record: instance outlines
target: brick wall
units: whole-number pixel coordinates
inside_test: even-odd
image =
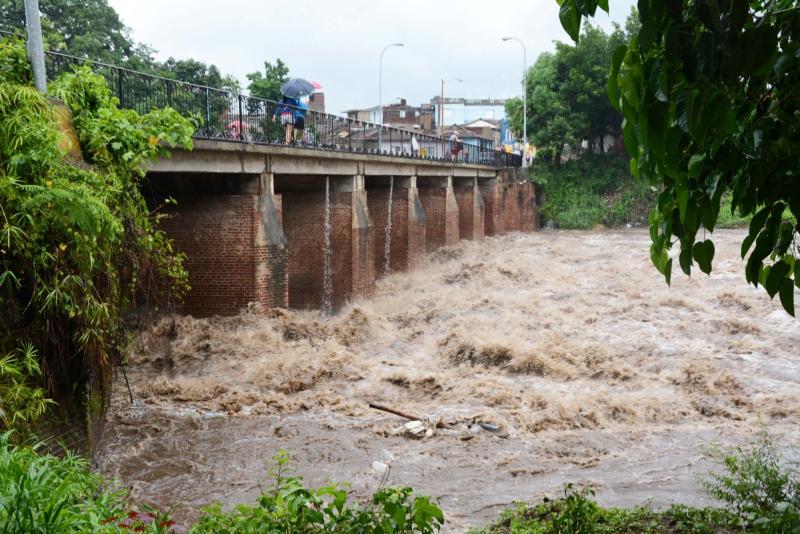
[[[452,186],[425,186],[418,188],[419,197],[426,216],[426,243],[428,251],[444,246],[455,245],[459,239],[459,212]]]
[[[484,236],[484,206],[479,189],[472,184],[468,185],[456,186],[453,188],[456,200],[459,210],[459,235],[461,239],[478,240],[482,240]]]
[[[500,234],[503,230],[502,208],[500,191],[501,187],[497,184],[485,185],[480,186],[481,195],[484,205],[484,236],[491,236]]]
[[[187,254],[186,268],[189,274],[189,283],[192,288],[182,304],[181,312],[201,316],[234,314],[249,303],[264,296],[264,292],[256,288],[258,284],[264,284],[270,271],[256,273],[258,263],[279,263],[280,250],[268,250],[267,246],[256,247],[261,221],[258,195],[252,194],[228,195],[215,194],[180,198],[171,218],[162,221],[161,226],[170,238],[174,240],[176,249]]]
[[[531,232],[536,230],[538,226],[538,212],[536,202],[536,193],[534,184],[530,182],[526,182],[523,186],[524,200],[523,210],[521,216],[521,230],[524,232]]]
[[[392,206],[391,210],[392,220],[390,242],[389,267],[391,272],[407,271],[408,267],[408,197],[406,189],[397,188],[392,191]],[[378,278],[384,276],[386,265],[385,252],[389,205],[388,206],[390,189],[381,187],[368,190],[368,204],[374,230],[374,261],[375,271]]]
[[[392,215],[391,238],[389,257],[389,267],[391,272],[404,272],[418,265],[425,253],[425,217],[418,199],[416,188],[396,186],[392,194]],[[374,262],[376,277],[384,276],[385,269],[385,250],[389,192],[388,188],[372,188],[367,192],[369,211],[373,223],[374,245]]]
[[[330,192],[331,225],[331,258],[333,289],[333,306],[338,307],[355,294],[370,294],[374,285],[374,244],[365,192]],[[323,226],[325,203],[325,191],[283,193],[283,223],[288,245],[289,283],[289,306],[295,308],[319,308],[322,302],[323,290],[324,241]]]

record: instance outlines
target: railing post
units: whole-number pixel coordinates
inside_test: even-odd
[[[117,95],[120,103],[120,107],[125,108],[126,104],[124,93],[124,84],[123,80],[124,72],[122,69],[118,69],[117,91]]]
[[[243,110],[242,95],[238,95],[238,135],[241,140],[243,138],[242,131],[242,126]]]
[[[210,111],[209,92],[209,88],[205,87],[204,93],[205,97],[205,128],[208,136],[210,132]]]
[[[347,119],[348,129],[349,149],[352,153],[352,142],[351,125],[351,121],[349,118]]]

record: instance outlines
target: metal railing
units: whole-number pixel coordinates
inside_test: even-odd
[[[104,78],[122,107],[145,113],[157,108],[172,107],[185,116],[192,116],[200,123],[193,138],[273,145],[293,146],[306,148],[440,161],[450,161],[499,167],[521,167],[521,156],[500,151],[491,146],[478,146],[461,141],[457,142],[430,135],[309,110],[305,112],[305,128],[292,133],[287,144],[286,139],[286,126],[281,115],[290,112],[294,115],[301,110],[296,107],[231,91],[188,83],[60,53],[50,51],[45,53],[48,79],[53,79],[79,65],[86,65]]]

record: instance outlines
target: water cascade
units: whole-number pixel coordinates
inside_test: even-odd
[[[332,227],[331,222],[330,189],[330,178],[326,176],[323,228],[323,234],[324,238],[323,247],[323,291],[321,309],[323,315],[328,316],[332,315],[333,280],[332,282],[332,258],[331,235]]]
[[[385,230],[384,268],[384,275],[387,275],[391,273],[390,265],[391,238],[392,234],[392,219],[393,197],[393,187],[394,179],[392,175],[390,178],[390,185],[388,198],[387,219]]]

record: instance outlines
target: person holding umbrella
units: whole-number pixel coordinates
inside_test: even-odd
[[[295,98],[284,95],[280,100],[275,107],[272,118],[273,122],[279,117],[281,125],[284,125],[285,131],[285,144],[289,145],[292,139],[293,127],[295,122],[294,115],[294,111],[299,105],[299,101]]]
[[[285,82],[281,87],[281,92],[283,96],[280,101],[275,113],[280,115],[281,119],[281,123],[285,125],[286,131],[286,144],[290,143],[291,139],[297,140],[297,130],[300,130],[300,138],[302,142],[302,136],[305,125],[305,118],[307,110],[307,106],[303,106],[299,99],[308,95],[316,89],[321,88],[320,84],[300,78],[293,78]],[[274,121],[275,115],[272,116]]]

